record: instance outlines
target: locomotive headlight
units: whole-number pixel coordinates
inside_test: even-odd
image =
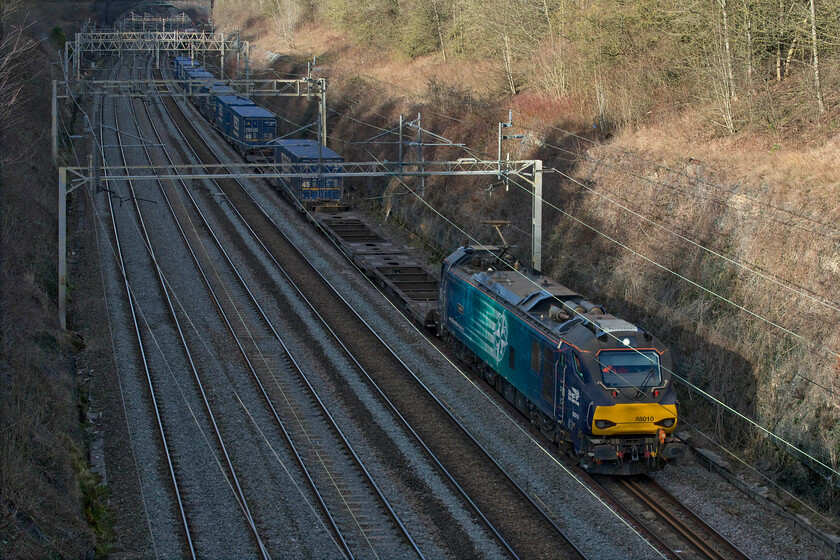
[[[608,420],[607,420],[600,419],[595,421],[595,427],[599,429],[606,429],[608,428],[616,425],[616,423]]]
[[[655,423],[658,425],[660,425],[665,427],[668,428],[674,425],[676,419],[672,418],[666,418],[662,420]]]

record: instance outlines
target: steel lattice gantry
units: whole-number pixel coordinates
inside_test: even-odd
[[[327,139],[326,116],[326,79],[304,77],[296,79],[267,79],[223,80],[236,91],[249,97],[273,96],[278,97],[302,97],[319,99],[319,129],[321,138]],[[110,97],[143,97],[156,96],[185,97],[188,91],[192,91],[191,97],[207,97],[211,93],[195,93],[196,88],[208,80],[193,80],[179,81],[163,79],[151,80],[91,80],[84,83],[86,94]],[[52,124],[51,133],[53,162],[58,164],[58,99],[72,99],[71,83],[53,80],[52,88]]]
[[[328,170],[321,173],[305,172],[305,168],[311,168],[313,164],[277,163],[235,163],[204,165],[136,166],[108,166],[101,170],[90,167],[59,167],[59,316],[61,328],[66,330],[66,194],[81,186],[94,184],[97,180],[106,184],[119,181],[207,179],[249,179],[347,177],[379,177],[388,178],[446,176],[500,176],[508,178],[517,177],[526,182],[532,189],[532,262],[534,270],[541,270],[542,192],[543,160],[495,161],[472,161],[452,161],[392,162],[382,161],[360,162],[329,162]]]
[[[121,31],[102,31],[94,30],[75,34],[75,41],[65,43],[65,60],[71,60],[76,81],[80,80],[81,64],[85,54],[120,54],[132,52],[154,53],[158,57],[163,53],[189,53],[193,59],[197,52],[219,52],[221,61],[220,66],[224,67],[225,52],[238,52],[243,45],[248,50],[248,42],[240,42],[238,35],[228,36],[222,33],[207,33],[195,31]]]
[[[149,14],[150,13],[137,14],[132,11],[129,15],[121,18],[116,26],[123,31],[145,32],[148,31],[173,31],[179,29],[186,29],[192,26],[193,22],[184,12],[180,12],[177,16],[164,16]]]
[[[75,41],[71,44],[75,50],[81,53],[108,53],[128,51],[139,51],[154,52],[158,50],[165,52],[181,52],[193,50],[218,51],[231,48],[238,40],[236,36],[226,38],[224,33],[207,33],[195,31],[91,31],[76,34]]]

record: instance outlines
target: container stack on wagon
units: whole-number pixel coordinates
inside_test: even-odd
[[[200,64],[194,61],[188,57],[176,57],[175,62],[175,78],[178,80],[183,80],[185,71],[196,68],[200,67]]]
[[[314,140],[304,139],[279,139],[274,144],[274,162],[285,164],[301,164],[293,170],[299,172],[323,174],[339,171],[344,160],[341,155]],[[343,195],[343,180],[339,177],[327,177],[320,176],[309,178],[293,177],[285,179],[277,179],[277,187],[288,189],[289,194],[301,204],[305,209],[313,211],[328,211],[341,208],[341,202]]]
[[[246,157],[250,157],[256,154],[272,157],[274,148],[271,144],[276,137],[277,123],[277,116],[246,98],[237,95],[234,89],[188,57],[175,57],[173,64],[176,79],[181,87],[190,97],[196,107],[207,120],[221,131],[227,141]]]
[[[201,67],[198,67],[186,70],[184,73],[184,78],[182,86],[189,96],[193,96],[200,91],[202,84],[213,80],[215,76]]]
[[[233,105],[229,107],[231,137],[237,150],[244,155],[254,151],[272,151],[271,144],[276,136],[277,119],[275,115],[263,107],[256,105],[251,106],[245,105]]]
[[[198,98],[196,103],[200,111],[205,118],[212,123],[214,121],[216,110],[216,101],[219,96],[224,95],[235,95],[235,90],[222,81],[211,81],[201,85],[199,92],[201,94]]]
[[[226,136],[230,136],[231,133],[230,126],[231,128],[230,107],[238,105],[241,106],[252,106],[256,104],[249,98],[233,94],[228,95],[219,95],[215,100],[216,111],[214,120],[211,122]]]

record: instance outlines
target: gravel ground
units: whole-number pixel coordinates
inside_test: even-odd
[[[692,452],[673,467],[652,475],[657,482],[682,501],[715,529],[754,559],[831,558],[830,554],[811,538],[810,534],[800,529],[794,529],[790,524],[766,507],[754,501],[723,478],[708,471]],[[738,477],[749,485],[761,489],[762,480],[747,468],[740,468]],[[720,464],[727,468],[733,466],[712,452],[712,456]],[[692,437],[691,431],[683,431],[680,437]],[[772,499],[767,491],[765,497]]]
[[[328,240],[311,234],[313,226],[301,220],[267,187],[254,186],[255,197],[295,239],[302,240],[298,245],[332,281],[339,290],[409,364],[424,381],[456,414],[503,465],[516,475],[517,480],[543,502],[569,534],[579,536],[577,544],[586,553],[596,558],[658,557],[639,538],[596,499],[549,453],[526,432],[519,417],[513,418],[494,395],[463,373],[426,341],[411,324],[332,248]],[[718,476],[688,460],[673,465],[657,476],[664,486],[681,498],[677,488],[686,493],[686,500],[708,522],[754,558],[823,558],[827,555],[807,538],[797,537],[785,521],[761,506]],[[725,504],[734,514],[719,510],[718,504]],[[387,230],[386,226],[372,222],[374,229]]]
[[[407,495],[411,493],[405,485],[410,473],[399,473],[403,478],[394,478],[394,474],[384,464],[389,458],[372,451],[357,427],[353,417],[354,411],[341,406],[333,396],[336,379],[352,388],[357,397],[353,405],[363,404],[367,414],[372,414],[382,429],[390,434],[394,452],[400,453],[414,472],[413,476],[425,486],[431,496],[450,512],[460,531],[470,536],[470,542],[465,542],[465,551],[471,549],[469,557],[499,558],[504,556],[484,528],[475,520],[473,515],[440,477],[435,468],[409,438],[394,426],[395,422],[391,415],[383,410],[378,398],[373,395],[340,351],[328,342],[329,337],[287,282],[273,266],[267,266],[272,283],[261,287],[259,282],[252,281],[248,283],[258,297],[296,359],[303,364],[315,367],[310,378],[318,392],[329,404],[331,412],[373,476],[382,487],[403,522],[429,558],[449,558],[453,553],[439,548],[435,541],[435,528],[431,520],[417,517],[416,508]],[[237,239],[230,238],[224,231],[218,232],[224,246],[231,248],[243,245],[256,254],[263,253],[244,228],[239,228]],[[216,198],[204,197],[202,201],[206,211],[226,211],[231,221],[236,222],[228,205],[219,206]],[[303,317],[306,328],[304,332],[288,327],[283,318],[291,313]],[[239,251],[233,250],[232,255],[241,271],[250,278],[260,271],[250,271],[240,259]]]
[[[495,396],[462,372],[432,345],[323,238],[268,187],[258,182],[251,189],[256,198],[275,220],[414,371],[533,496],[540,500],[584,552],[594,558],[655,558],[659,555],[592,495],[524,429],[522,419],[512,417]],[[88,343],[79,365],[93,378],[93,403],[102,413],[106,461],[118,536],[113,557],[180,556],[178,519],[173,515],[169,482],[162,469],[157,428],[150,421],[143,374],[138,368],[122,285],[105,233],[99,234],[101,277],[92,258],[96,241],[92,220],[86,220],[76,280],[79,287],[70,319]],[[724,481],[688,459],[656,475],[656,479],[753,558],[825,558],[807,539],[799,538],[786,524]],[[223,391],[235,386],[243,404],[227,401],[222,412],[248,427],[230,433],[239,441],[236,453],[259,465],[253,473],[273,488],[291,487],[289,476],[280,472],[274,451],[283,447],[276,434],[269,437],[269,446],[253,428],[271,426],[258,400],[220,340],[223,335],[206,330],[218,322],[207,315],[206,293],[188,266],[166,271],[205,345],[214,350],[204,358],[203,369],[217,369],[215,398],[224,399]],[[330,373],[347,383],[381,426],[390,431],[396,448],[473,541],[470,556],[500,557],[500,551],[487,543],[486,533],[405,435],[393,429],[392,422],[340,354],[328,346],[313,346],[310,339],[323,340],[308,311],[297,309],[311,331],[288,333],[291,352],[306,359],[317,353],[330,364]],[[310,530],[318,523],[296,493],[287,489],[277,494],[250,487],[249,491],[278,521],[269,531],[271,543],[287,557],[337,557],[334,546]],[[429,531],[429,521],[415,516],[411,501],[399,501],[403,483],[385,468],[382,458],[360,446],[362,453],[395,501],[397,511],[421,531]],[[208,540],[221,548],[205,547],[203,556],[240,556],[253,545],[237,548],[218,527],[219,503],[206,510]],[[153,206],[155,235],[161,238],[180,239],[166,224],[163,202]],[[350,410],[339,407],[334,413],[351,440],[362,441]],[[436,547],[434,533],[420,532],[429,558],[446,557],[448,552]],[[208,453],[210,448],[184,434],[179,444],[195,453]],[[167,262],[191,263],[174,242],[167,253]],[[220,489],[203,497],[208,501],[230,501],[230,489]],[[283,280],[275,276],[277,289],[290,301],[296,301]],[[328,379],[319,378],[316,388],[328,394],[331,389]],[[139,260],[145,250],[137,239],[132,244]],[[243,407],[254,414],[254,422],[241,420]],[[274,307],[271,312],[279,318],[289,310]],[[205,204],[218,204],[217,198],[201,197]],[[107,297],[109,315],[105,311],[100,288]],[[97,218],[109,223],[100,205]],[[217,468],[210,468],[205,474],[212,479]],[[202,409],[192,394],[190,405]],[[208,455],[208,465],[216,460]]]

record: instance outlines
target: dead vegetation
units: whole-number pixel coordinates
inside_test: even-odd
[[[0,5],[0,129],[0,343],[0,558],[84,557],[94,546],[94,537],[82,513],[82,501],[88,494],[78,481],[88,475],[72,356],[73,342],[58,329],[56,250],[57,233],[55,169],[49,160],[49,121],[51,62],[59,45],[47,33],[61,21],[39,19],[38,7],[24,1],[1,0]]]
[[[495,159],[495,127],[513,107],[518,129],[527,139],[504,147],[515,157],[540,158],[557,173],[546,175],[543,255],[544,271],[626,317],[650,328],[671,345],[681,379],[684,420],[738,453],[742,459],[837,514],[837,474],[840,469],[840,336],[834,326],[840,306],[836,293],[840,271],[840,211],[836,205],[840,176],[836,167],[840,121],[838,60],[829,56],[821,59],[826,112],[817,113],[809,86],[814,74],[806,64],[791,63],[782,80],[769,79],[730,97],[727,111],[734,116],[735,134],[722,123],[718,97],[698,95],[696,80],[651,90],[641,78],[619,80],[641,70],[628,67],[610,76],[613,123],[606,129],[596,117],[597,99],[570,91],[553,96],[548,88],[529,88],[512,97],[499,94],[497,66],[492,61],[425,55],[409,60],[381,48],[371,49],[317,20],[305,20],[296,32],[294,50],[271,33],[255,38],[256,47],[286,54],[281,72],[301,72],[300,62],[316,54],[329,84],[331,146],[353,160],[396,159],[392,146],[352,144],[395,126],[400,113],[411,119],[422,110],[423,127],[476,149],[469,154],[447,147],[428,148],[424,155],[432,160],[474,155]],[[353,187],[358,202],[409,228],[422,246],[436,246],[436,256],[472,236],[482,242],[497,241],[482,219],[510,219],[513,225],[506,235],[526,261],[530,244],[530,196],[521,185],[474,180],[428,180],[423,202],[414,194],[418,181],[358,182]],[[309,105],[283,102],[272,108],[300,125],[315,119]],[[217,21],[233,25],[235,13],[217,8]],[[786,440],[776,441],[744,417]]]

